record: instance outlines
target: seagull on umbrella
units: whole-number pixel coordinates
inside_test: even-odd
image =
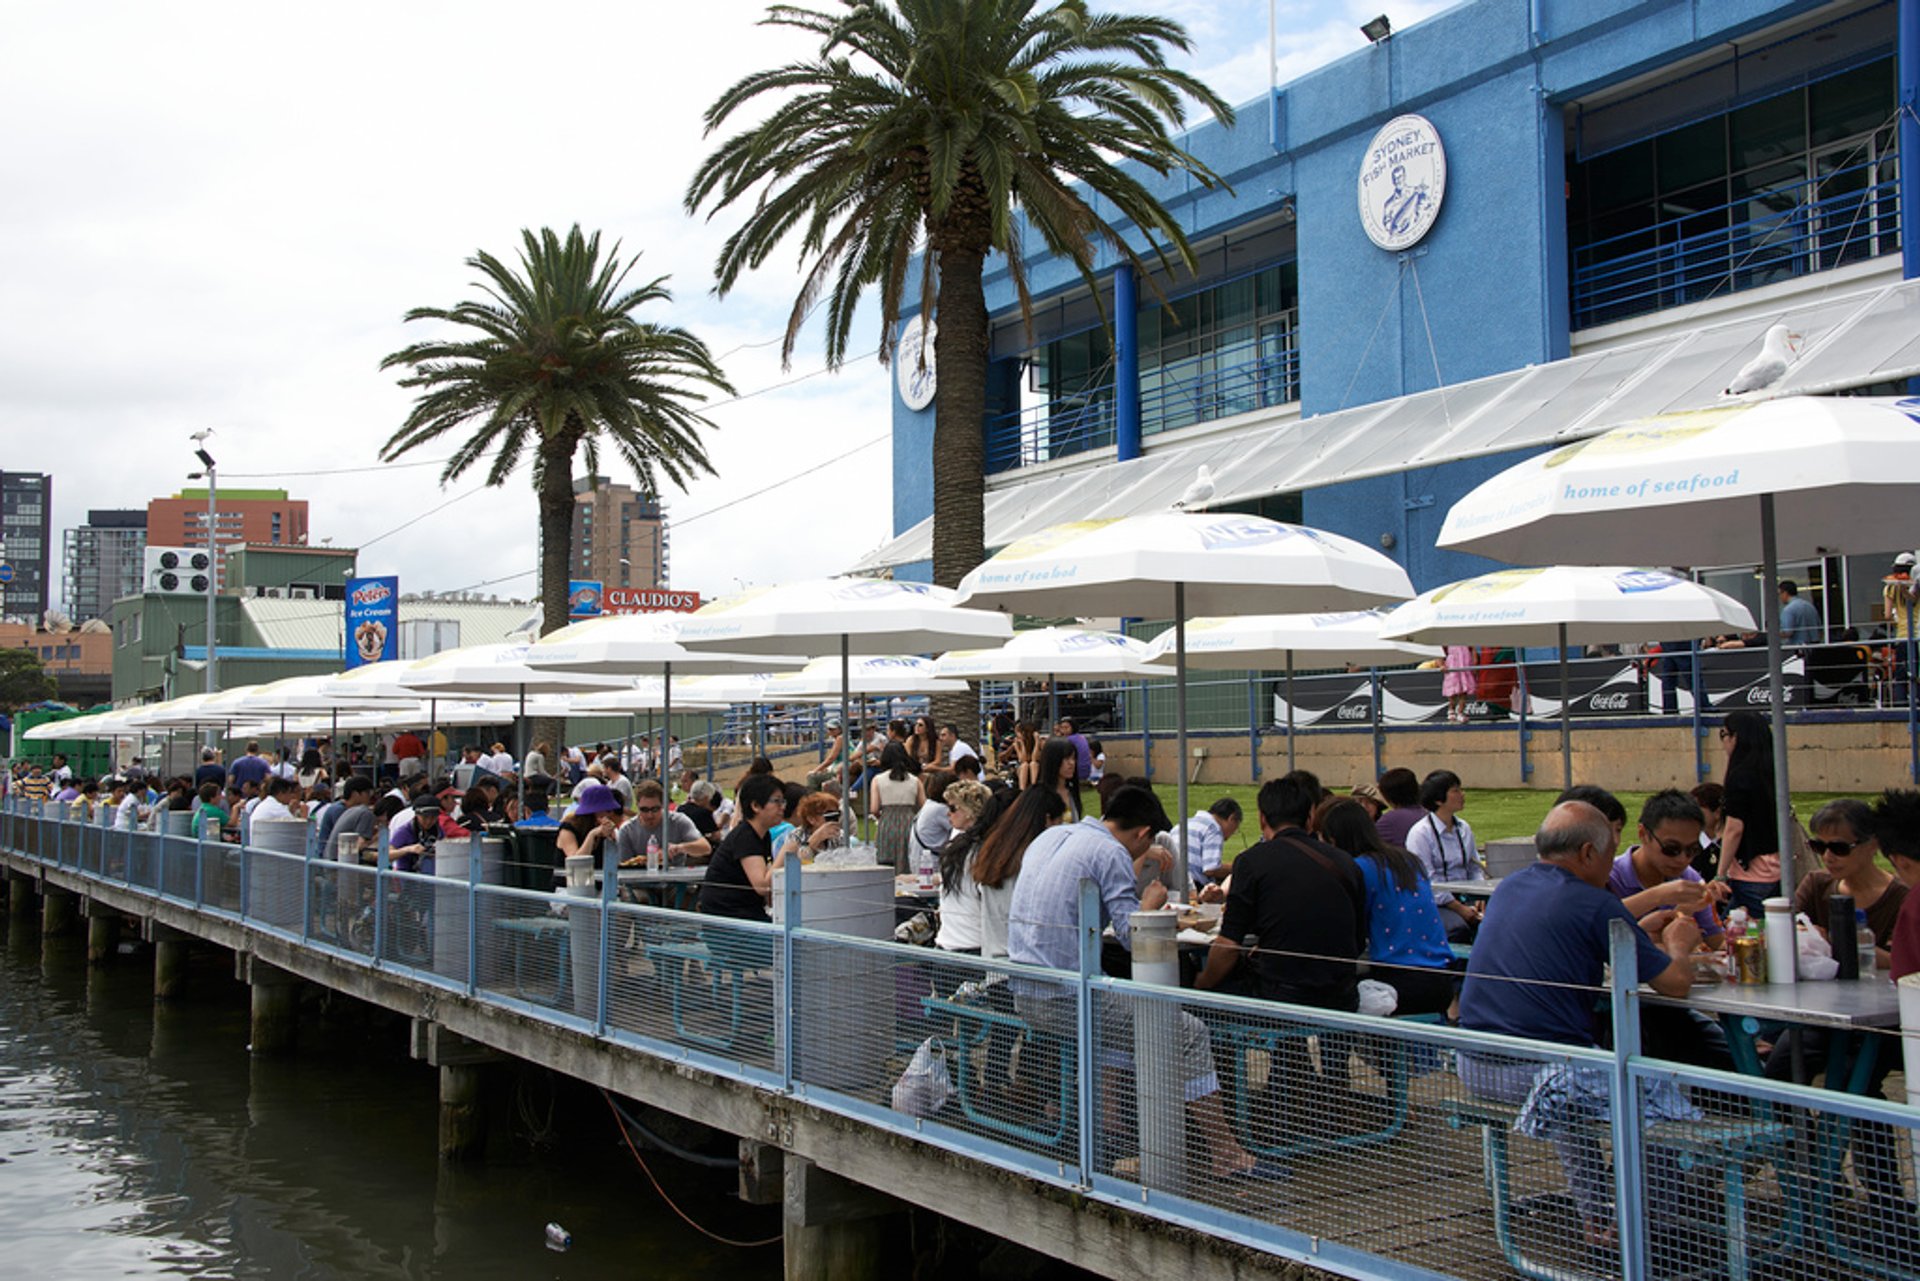
[[[1214,498],[1216,488],[1209,466],[1202,464],[1198,469],[1196,479],[1190,483],[1179,499],[1174,502],[1173,506],[1175,510],[1205,512],[1208,503]]]
[[[1784,324],[1775,324],[1766,332],[1760,353],[1740,369],[1723,393],[1727,396],[1741,396],[1773,388],[1781,382],[1799,348],[1801,336]]]

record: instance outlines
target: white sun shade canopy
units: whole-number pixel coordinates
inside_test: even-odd
[[[1186,614],[1206,616],[1367,608],[1413,596],[1406,570],[1377,551],[1342,536],[1254,516],[1163,511],[1140,516],[1057,525],[1007,547],[964,577],[958,591],[967,604],[1009,612],[1166,618],[1175,613],[1175,584],[1184,584]]]
[[[621,715],[664,711],[666,693],[663,681],[655,676],[637,679],[630,688],[578,695],[572,699],[570,716]],[[726,701],[716,701],[683,693],[684,683],[676,680],[674,685],[672,707],[673,712],[692,712],[721,709],[728,705]]]
[[[459,695],[482,698],[499,695],[601,691],[630,686],[632,678],[534,668],[526,662],[532,646],[524,644],[498,643],[450,649],[412,662],[400,675],[399,683],[418,694]]]
[[[1186,661],[1189,668],[1224,670],[1355,665],[1389,666],[1441,656],[1439,648],[1383,638],[1381,631],[1391,614],[1385,611],[1349,611],[1336,613],[1202,617],[1187,622]],[[1157,637],[1150,647],[1149,661],[1161,676],[1175,666],[1174,635],[1171,629]]]
[[[1116,632],[1064,627],[1047,627],[1017,632],[1006,644],[993,649],[955,650],[942,655],[933,665],[937,676],[967,680],[1064,679],[1076,680],[1158,675],[1147,665],[1148,644]]]
[[[1754,628],[1748,608],[1724,593],[1663,570],[1625,567],[1556,566],[1496,571],[1436,588],[1395,610],[1385,628],[1387,635],[1439,644],[1558,645],[1562,625],[1568,642],[1580,645],[1691,639]]]
[[[542,637],[529,648],[526,663],[536,670],[619,675],[657,675],[670,668],[675,676],[757,670],[789,662],[797,665],[801,659],[689,650],[678,642],[684,616],[650,615],[609,615],[577,622]]]
[[[208,705],[228,691],[187,695],[129,711],[128,721],[131,728],[156,730],[221,726],[239,718],[231,711],[209,710]]]
[[[402,683],[403,675],[415,660],[400,660],[396,659],[362,665],[325,678],[319,686],[323,693],[356,701],[415,702],[421,697],[420,692]]]
[[[914,655],[852,656],[848,662],[848,679],[843,692],[852,697],[953,693],[965,693],[969,688],[965,681],[938,678],[933,661]],[[815,659],[797,671],[775,673],[764,683],[762,702],[808,701],[838,698],[843,693],[840,658],[836,655]]]
[[[1780,557],[1793,558],[1909,546],[1916,541],[1915,513],[1920,510],[1920,399],[1858,397],[1787,397],[1751,405],[1740,404],[1643,420],[1514,465],[1475,488],[1449,511],[1438,544],[1515,563],[1713,565],[1753,562],[1761,557],[1760,495],[1775,495]]]
[[[844,637],[856,654],[914,654],[1000,643],[1012,635],[1009,620],[991,612],[961,607],[954,591],[924,583],[853,578],[832,578],[798,582],[722,598],[684,619],[678,639],[689,649],[811,657],[839,653]]]

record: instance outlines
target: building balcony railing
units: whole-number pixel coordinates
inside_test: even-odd
[[[1142,369],[1139,395],[1142,436],[1285,404],[1299,399],[1299,355],[1293,332],[1227,345],[1203,354]],[[1115,387],[1110,380],[1077,396],[1059,398],[988,420],[986,431],[986,471],[994,473],[1054,460],[1115,442]]]
[[[1900,251],[1900,225],[1897,186],[1892,164],[1884,158],[1835,171],[1796,185],[1772,188],[1717,207],[1696,211],[1573,249],[1571,279],[1571,324],[1577,330],[1835,268]],[[1742,218],[1757,205],[1785,202],[1787,206],[1757,217]]]

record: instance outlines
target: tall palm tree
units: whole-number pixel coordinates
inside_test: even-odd
[[[602,448],[611,448],[633,470],[644,493],[656,494],[660,475],[683,487],[692,475],[713,472],[699,433],[712,425],[694,409],[706,399],[703,388],[734,391],[702,341],[684,329],[638,320],[633,313],[648,303],[670,301],[663,276],[631,288],[626,283],[639,255],[622,265],[617,241],[602,259],[599,232],[587,237],[576,224],[563,238],[551,229],[523,230],[518,271],[482,250],[466,261],[482,274],[476,284],[483,296],[448,308],[415,307],[405,319],[447,322],[468,331],[464,336],[419,342],[384,357],[380,368],[409,368],[400,385],[422,389],[404,423],[383,446],[381,458],[388,461],[452,431],[470,431],[440,472],[443,485],[490,456],[485,483],[500,487],[528,456],[539,506],[543,632],[566,625],[574,532],[573,461],[583,449],[589,473],[597,473]]]
[[[722,295],[797,231],[806,271],[789,317],[783,356],[789,357],[804,320],[824,293],[828,363],[844,361],[857,303],[877,285],[883,320],[879,357],[889,361],[914,253],[921,252],[921,309],[938,320],[933,359],[938,372],[933,457],[933,578],[951,586],[983,558],[983,423],[989,345],[982,272],[990,251],[1004,254],[1025,312],[1029,307],[1019,214],[1052,252],[1073,261],[1088,282],[1101,244],[1140,271],[1146,266],[1115,225],[1132,222],[1162,258],[1169,245],[1190,268],[1193,255],[1178,225],[1124,162],[1161,174],[1182,170],[1210,187],[1219,179],[1172,138],[1190,98],[1230,122],[1231,108],[1196,78],[1166,66],[1166,49],[1189,49],[1187,32],[1176,22],[1149,16],[1094,15],[1082,0],[845,0],[837,15],[792,5],[773,5],[763,24],[807,30],[822,40],[815,58],[746,76],[705,112],[709,134],[765,95],[780,95],[761,121],[722,142],[699,167],[685,198],[690,212],[751,199],[745,223],[725,242],[716,267]],[[1094,200],[1109,201],[1115,218],[1103,217]]]

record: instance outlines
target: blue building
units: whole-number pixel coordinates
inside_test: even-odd
[[[1800,335],[1787,386],[1802,391],[1895,391],[1920,370],[1920,271],[1902,255],[1900,149],[1920,145],[1913,105],[1920,72],[1920,0],[1470,0],[1245,105],[1232,128],[1208,122],[1186,144],[1232,188],[1208,191],[1180,176],[1154,183],[1197,251],[1198,267],[1140,280],[1109,259],[1096,300],[1072,266],[1036,249],[1025,258],[1035,316],[1026,326],[1004,261],[986,280],[993,335],[986,436],[988,547],[1055,522],[1162,508],[1208,465],[1223,507],[1295,519],[1388,549],[1422,589],[1487,567],[1484,561],[1433,547],[1446,510],[1475,484],[1533,450],[1642,416],[1709,405],[1777,322]],[[896,380],[893,409],[895,538],[860,567],[924,578],[930,549],[932,407],[910,408]],[[1789,567],[1833,626],[1871,626],[1889,550],[1856,551]],[[1700,567],[1702,575],[1758,606],[1752,567]]]

